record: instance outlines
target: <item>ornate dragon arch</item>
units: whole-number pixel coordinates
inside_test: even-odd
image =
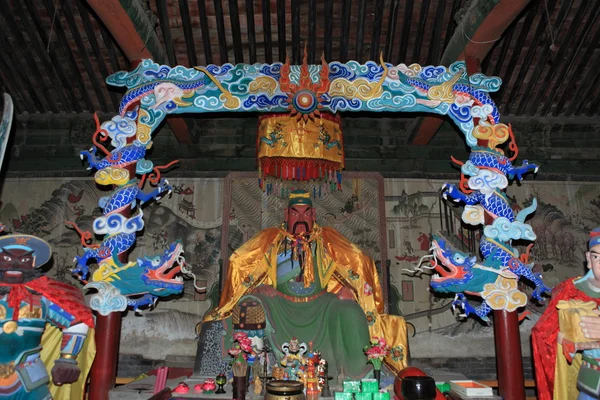
[[[516,285],[522,277],[535,285],[534,298],[538,300],[549,290],[531,269],[527,253],[521,256],[511,243],[515,239],[535,240],[535,234],[524,219],[535,210],[535,202],[515,216],[505,193],[510,179],[522,180],[524,173],[537,171],[537,166],[525,162],[520,167],[512,165],[519,152],[510,126],[500,123],[500,114],[489,93],[500,89],[501,79],[479,73],[468,75],[465,62],[456,62],[448,66],[393,65],[383,62],[326,62],[323,58],[320,65],[307,65],[306,57],[302,66],[287,63],[226,65],[188,68],[182,66],[170,67],[144,59],[134,70],[115,73],[107,78],[108,84],[127,88],[117,115],[100,125],[96,117],[97,128],[93,138],[94,146],[81,154],[96,171],[95,179],[98,184],[114,186],[114,193],[100,200],[103,216],[94,220],[94,233],[106,236],[101,244],[90,244],[91,233],[78,230],[85,248],[84,256],[78,257],[75,271],[87,283],[87,261],[96,259],[100,267],[93,275],[89,286],[98,290],[95,308],[104,315],[130,307],[152,306],[158,297],[183,291],[183,282],[175,276],[180,265],[184,274],[188,273],[180,245],[173,243],[154,263],[149,259],[127,264],[119,259],[135,242],[136,233],[144,228],[143,215],[140,206],[169,192],[172,188],[160,176],[161,169],[145,158],[146,152],[152,145],[152,136],[166,116],[174,114],[214,112],[237,112],[286,113],[298,121],[314,121],[324,113],[368,111],[379,112],[423,112],[449,116],[464,135],[471,152],[467,162],[452,160],[462,167],[460,185],[445,184],[442,190],[444,198],[464,203],[463,221],[467,224],[485,226],[480,248],[484,260],[456,251],[443,239],[434,239],[430,267],[438,272],[432,279],[432,289],[456,294],[455,305],[484,320],[491,310],[514,310],[527,304],[527,297]],[[481,297],[482,305],[476,309],[465,300],[464,292]],[[143,192],[144,182],[149,182],[157,188],[149,193]],[[110,138],[113,149],[109,151],[102,143]],[[507,156],[500,146],[506,143],[511,154]],[[123,210],[138,210],[134,216]]]

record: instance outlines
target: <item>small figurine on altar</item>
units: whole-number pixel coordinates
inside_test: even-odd
[[[38,269],[49,261],[51,256],[50,244],[41,239],[30,235],[14,234],[0,237],[0,355],[0,397],[8,396],[13,399],[81,398],[94,349],[93,336],[86,341],[88,330],[94,326],[92,313],[86,305],[81,291],[71,286],[46,277]],[[55,386],[48,387],[49,379],[46,364],[53,361],[50,375]],[[77,358],[85,346],[85,357]]]
[[[289,342],[287,342],[282,345],[282,349],[285,354],[280,363],[284,367],[286,367],[286,372],[289,380],[302,380],[305,374],[305,367],[307,363],[307,359],[304,355],[307,351],[307,347],[306,343],[300,343],[295,337]]]
[[[538,395],[539,400],[564,399],[574,399],[583,400],[600,398],[600,320],[598,307],[600,303],[600,228],[596,228],[590,233],[589,250],[586,254],[588,272],[583,277],[570,279],[562,283],[553,290],[551,302],[532,330],[532,339]]]

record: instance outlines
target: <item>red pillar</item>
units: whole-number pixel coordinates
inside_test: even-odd
[[[114,312],[105,317],[97,313],[95,337],[97,351],[94,362],[91,369],[89,391],[89,400],[107,400],[109,397],[109,391],[114,388],[116,380],[117,364],[119,352],[122,312]],[[126,252],[118,255],[119,262],[128,263],[128,254]],[[119,213],[127,218],[131,217],[131,209],[128,206]],[[135,179],[135,164],[127,167],[130,173],[130,179]]]
[[[119,343],[121,328],[121,312],[113,312],[107,316],[97,315],[96,324],[96,335],[95,335],[97,350],[96,356],[91,370],[89,390],[89,400],[105,400],[109,398],[109,391],[115,386],[117,364],[119,349]]]
[[[525,399],[525,393],[523,367],[519,329],[518,316],[516,311],[511,312],[503,311],[494,311],[494,332],[496,353],[499,390],[499,395],[505,399],[518,400]]]

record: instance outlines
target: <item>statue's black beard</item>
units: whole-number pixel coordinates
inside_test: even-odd
[[[41,277],[44,275],[42,272],[36,269],[32,269],[34,270],[23,270],[19,272],[22,272],[23,281],[19,283],[25,283]],[[4,281],[4,276],[6,272],[5,270],[0,270],[0,283],[7,283],[5,282]],[[2,289],[6,288],[4,287],[0,287],[0,294],[5,294],[7,293],[2,293]]]
[[[308,223],[303,221],[298,221],[294,223],[292,231],[295,235],[297,231],[297,227],[301,226],[302,225],[304,226],[305,230],[306,233],[310,233]]]

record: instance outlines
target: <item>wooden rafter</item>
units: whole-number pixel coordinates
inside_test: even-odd
[[[343,0],[342,5],[342,31],[340,41],[340,61],[345,63],[348,59],[348,45],[350,26],[350,19],[351,7],[352,3],[351,0]],[[300,1],[296,0],[294,1]]]
[[[530,77],[524,92],[527,96],[522,96],[518,104],[516,114],[520,116],[523,112],[525,107],[529,102],[532,91],[537,85],[544,69],[547,65],[547,61],[550,55],[553,35],[547,34],[541,54],[539,57],[533,72]],[[573,2],[572,0],[562,2],[559,12],[556,17],[554,26],[551,26],[551,21],[546,20],[545,22],[549,25],[545,27],[547,31],[549,26],[555,32],[560,32]]]
[[[257,60],[256,55],[256,36],[254,18],[254,0],[246,0],[247,29],[248,44],[250,64],[254,64]],[[197,0],[200,2],[201,0]]]
[[[108,70],[94,31],[92,27],[87,8],[87,6],[84,2],[77,1],[77,5],[87,38],[94,54],[95,59],[103,79],[104,80],[109,74]],[[113,106],[113,112],[119,109],[119,98],[114,91],[108,90],[109,95]]]
[[[392,0],[388,22],[388,26],[385,45],[384,52],[384,60],[391,60],[392,52],[392,48],[393,40],[395,36],[396,27],[398,16],[399,0]]]
[[[566,90],[568,94],[572,94],[572,89],[575,82],[571,80],[567,82],[566,88],[564,84],[569,73],[572,73],[573,78],[574,76],[580,77],[579,75],[582,70],[583,63],[587,63],[588,60],[579,57],[579,53],[583,46],[585,37],[587,37],[592,28],[596,23],[597,18],[600,14],[600,7],[595,7],[595,9],[590,10],[588,17],[580,33],[575,39],[575,44],[571,49],[570,53],[567,57],[568,62],[563,63],[564,66],[562,71],[557,80],[557,89],[553,91],[552,95],[547,98],[544,109],[543,108],[544,116],[548,114],[560,90]],[[562,109],[565,100],[562,99],[556,103],[556,107],[552,113],[555,116],[559,114]],[[580,65],[581,69],[577,68],[573,71],[573,66],[578,58],[580,61]],[[593,42],[588,46],[593,46],[592,52],[598,44]]]
[[[358,14],[358,24],[356,42],[356,47],[355,60],[362,63],[363,57],[364,33],[365,22],[366,6],[366,0],[360,0]]]
[[[277,19],[278,53],[278,57],[279,61],[284,62],[286,61],[287,52],[286,27],[286,15],[285,0],[277,0]]]
[[[273,61],[272,52],[271,21],[270,0],[262,0],[262,11],[263,27],[264,39],[265,55],[265,59],[266,63],[272,63]]]
[[[20,50],[21,57],[13,57],[15,63],[19,63],[23,60],[31,68],[35,76],[41,77],[43,76],[29,50],[25,40],[12,15],[6,15],[11,11],[3,3],[0,9],[0,13],[4,18],[3,27],[9,30],[14,36],[16,48]],[[52,97],[52,92],[43,79],[39,79],[38,83],[42,96],[49,109],[53,112],[58,112],[58,108],[56,103]],[[57,93],[64,95],[62,88],[57,88]],[[17,68],[22,68],[21,66],[17,66]]]
[[[61,10],[64,15],[72,37],[76,45],[80,57],[82,58],[84,67],[89,79],[91,82],[99,102],[102,111],[107,112],[108,110],[108,105],[106,99],[105,99],[103,90],[93,67],[86,48],[79,31],[72,13],[71,7],[61,7]]]
[[[233,41],[234,49],[234,57],[236,63],[243,63],[244,61],[241,32],[238,4],[238,0],[229,0],[229,13],[232,32]]]
[[[167,5],[167,0],[157,0],[156,5],[158,13],[158,17],[160,22],[160,26],[163,37],[163,42],[165,46],[169,63],[172,67],[173,66],[177,65],[178,61],[174,50],[173,43],[169,21],[169,15]]]

